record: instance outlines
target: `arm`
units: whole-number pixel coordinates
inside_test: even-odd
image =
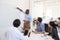
[[[33,32],[37,34],[44,34],[44,32],[42,32],[32,31]]]
[[[35,32],[38,34],[44,34],[44,32]]]
[[[24,13],[24,11],[18,7],[17,8],[18,10]]]

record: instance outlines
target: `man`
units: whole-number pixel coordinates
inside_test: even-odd
[[[15,19],[13,23],[13,26],[15,27],[10,27],[5,34],[6,34],[6,36],[7,40],[26,40],[26,39],[18,29],[18,28],[20,25],[21,24],[19,19]]]
[[[24,20],[23,29],[23,33],[25,30],[29,30],[30,31],[29,35],[29,37],[32,30],[32,26],[31,25],[32,21],[32,17],[30,13],[29,9],[26,9],[25,13],[22,9],[21,10],[18,6],[17,8],[18,10],[24,13],[24,18],[23,22]]]
[[[42,18],[38,17],[37,22],[36,20],[37,25],[36,32],[34,33],[43,34],[45,33],[45,26],[42,22]]]
[[[24,13],[24,18],[23,22],[24,20],[24,24],[23,28],[24,30],[29,29],[31,28],[31,24],[32,20],[31,14],[29,13],[29,9],[26,9],[25,13],[22,9],[21,10],[18,6],[17,8],[18,10]]]

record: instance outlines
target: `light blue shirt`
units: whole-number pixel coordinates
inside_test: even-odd
[[[25,20],[31,22],[32,20],[32,18],[30,14],[25,14]]]
[[[45,25],[42,23],[38,23],[37,28],[37,32],[45,32]]]

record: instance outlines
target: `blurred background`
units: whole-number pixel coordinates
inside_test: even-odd
[[[5,39],[4,35],[6,34],[4,34],[7,28],[13,26],[12,24],[14,19],[15,21],[16,18],[20,18],[18,19],[23,20],[24,19],[23,15],[20,11],[16,9],[16,7],[20,7],[24,12],[26,9],[30,9],[30,12],[32,15],[33,20],[34,18],[41,17],[45,20],[50,20],[51,18],[55,18],[53,19],[56,20],[56,18],[60,17],[60,0],[0,0],[0,40],[5,40]],[[22,21],[21,20],[21,22],[22,22]],[[45,21],[45,22],[46,22],[47,21]],[[21,25],[22,27],[22,24]]]

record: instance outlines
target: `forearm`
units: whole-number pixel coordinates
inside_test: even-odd
[[[45,34],[45,32],[35,32],[38,34]]]
[[[45,34],[45,32],[40,32],[34,31],[34,33],[39,34]]]
[[[19,11],[23,12],[23,10],[18,7],[17,8]]]

